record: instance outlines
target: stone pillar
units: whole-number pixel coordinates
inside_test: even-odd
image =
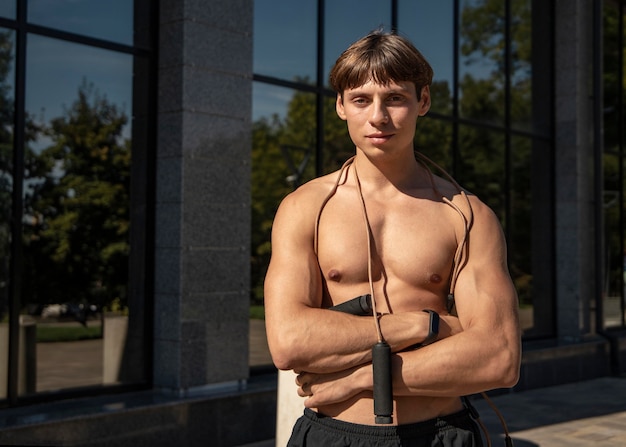
[[[593,0],[556,0],[555,13],[556,24],[555,37],[556,78],[555,83],[556,143],[555,147],[556,227],[556,252],[557,338],[567,341],[576,341],[591,329],[589,306],[594,294],[595,269],[594,246],[594,210],[593,95],[593,19]]]
[[[248,377],[250,198],[251,107],[252,87],[252,0],[161,0],[159,41],[156,218],[154,360],[154,386],[182,394],[205,387],[236,385]]]

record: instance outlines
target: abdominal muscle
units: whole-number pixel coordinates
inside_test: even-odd
[[[460,398],[454,397],[403,396],[394,398],[393,417],[392,425],[399,425],[420,422],[458,412],[463,408]],[[352,423],[366,425],[375,425],[374,405],[371,393],[364,392],[347,401],[336,404],[320,407],[315,410],[319,413],[340,420]]]
[[[412,286],[400,283],[392,272],[387,279],[387,283],[384,288],[382,282],[374,282],[375,297],[385,297],[385,291],[396,298],[393,302],[393,306],[396,312],[412,311],[429,308],[434,310],[441,314],[444,313],[442,295],[445,289],[445,281],[433,281],[428,288]],[[393,403],[393,425],[407,424],[424,421],[438,417],[455,413],[463,409],[460,397],[440,397],[411,395],[413,396],[395,396]],[[319,413],[340,420],[356,424],[375,425],[374,404],[371,390],[358,394],[345,401],[320,407],[315,410]],[[327,290],[335,296],[356,296],[362,294],[366,289],[367,284],[361,283],[354,287],[344,288],[327,277]],[[383,298],[379,298],[381,311],[386,312],[392,310],[387,307],[388,301]],[[334,304],[340,304],[331,300],[329,295],[324,298]]]

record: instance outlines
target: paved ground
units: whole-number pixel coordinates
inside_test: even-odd
[[[626,447],[626,378],[611,377],[589,381],[521,392],[493,396],[492,400],[503,415],[516,447]],[[493,447],[503,446],[502,427],[497,416],[482,397],[473,400],[491,437]],[[256,321],[251,324],[251,363],[269,360],[265,337],[257,335],[264,333],[263,321]],[[250,445],[244,447],[274,447],[274,439]]]
[[[512,437],[515,447],[626,447],[626,378],[602,378],[590,381],[497,396],[491,398],[503,415]],[[482,398],[478,398],[473,401],[490,433],[493,447],[504,446],[502,427],[496,415]],[[274,447],[274,439],[253,444],[244,447]]]
[[[36,391],[49,391],[84,386],[102,385],[103,376],[103,364],[102,339],[68,342],[38,343],[36,349],[37,360]],[[272,364],[265,335],[264,320],[250,320],[250,348],[249,361],[251,366]]]

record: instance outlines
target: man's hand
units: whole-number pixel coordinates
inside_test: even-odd
[[[359,366],[338,372],[323,374],[300,372],[296,378],[296,383],[298,386],[298,395],[301,397],[309,397],[304,402],[305,407],[310,408],[314,408],[346,401],[361,392],[371,388],[371,363]],[[369,374],[365,370],[370,369]],[[370,382],[368,385],[368,377]]]
[[[295,379],[298,386],[298,396],[303,397],[309,397],[304,402],[305,407],[312,408],[343,402],[364,391],[372,391],[372,378],[371,363],[370,362],[341,371],[330,373],[320,373],[300,372]],[[441,322],[439,339],[450,337],[463,331],[462,327],[457,317],[450,315],[441,315]]]

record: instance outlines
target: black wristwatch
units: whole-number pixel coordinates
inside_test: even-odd
[[[437,339],[439,332],[439,325],[440,319],[439,314],[432,310],[427,309],[423,312],[429,313],[430,317],[429,326],[429,331],[427,336],[424,341],[419,346],[425,346],[433,342]]]

